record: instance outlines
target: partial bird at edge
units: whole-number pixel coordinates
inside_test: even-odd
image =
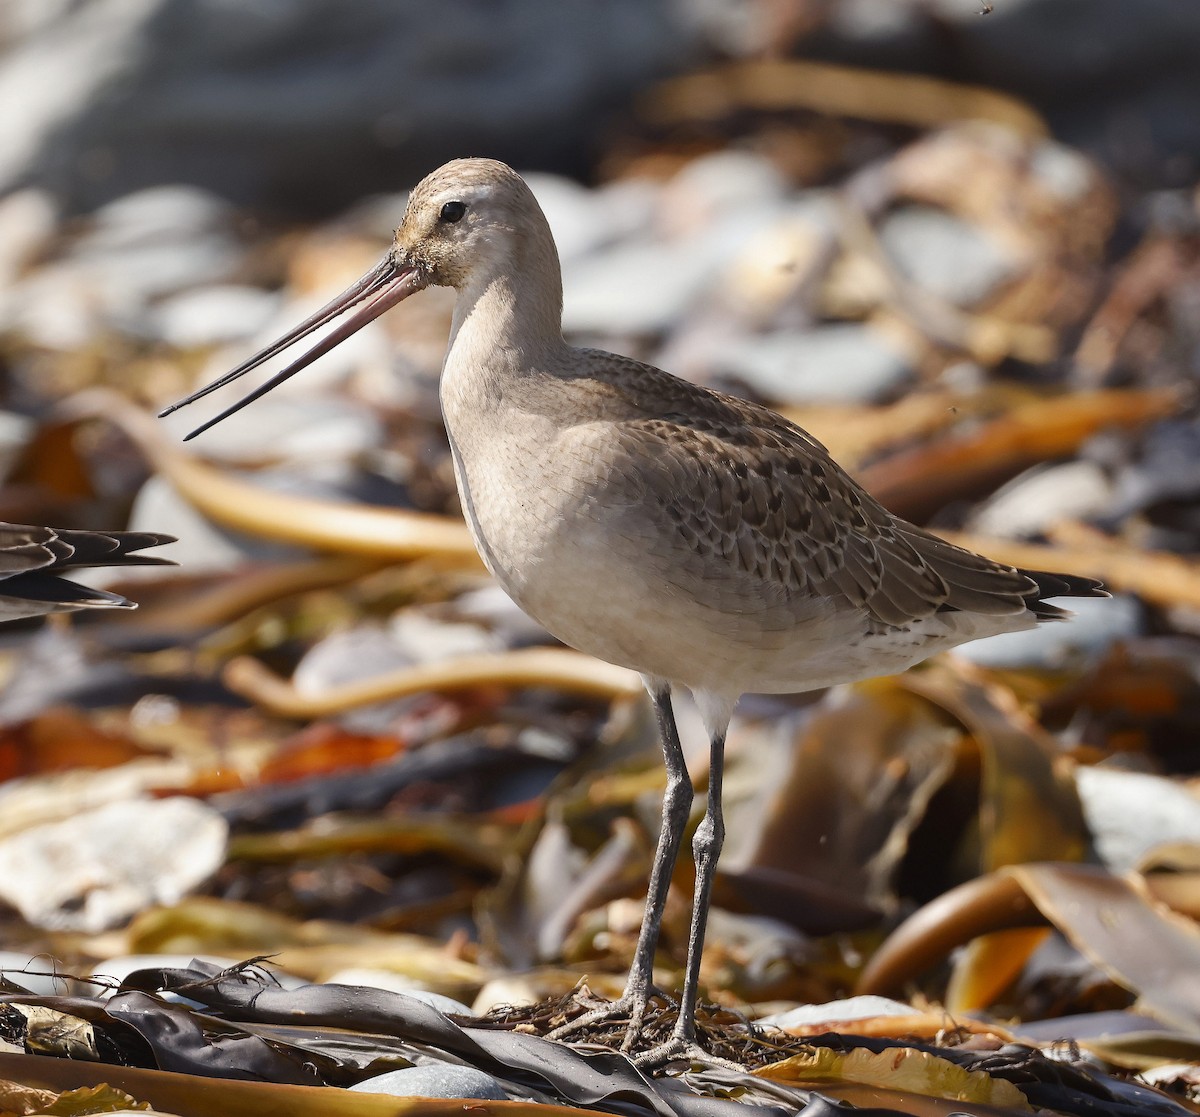
[[[134,609],[137,604],[118,594],[78,584],[64,576],[73,570],[92,567],[162,566],[175,565],[171,559],[139,553],[145,549],[174,542],[176,537],[160,533],[129,531],[98,531],[0,523],[0,622],[89,609]]]

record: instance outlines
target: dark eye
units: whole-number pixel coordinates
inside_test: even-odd
[[[447,223],[456,223],[465,215],[467,207],[462,201],[449,201],[442,206],[439,217],[440,221]]]

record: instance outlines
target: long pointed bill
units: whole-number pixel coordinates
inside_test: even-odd
[[[184,441],[192,439],[259,398],[294,375],[424,285],[413,267],[397,264],[389,257],[295,328],[220,378],[159,412],[160,418],[194,402],[250,372],[364,301],[364,305],[314,346],[243,398],[186,435]]]

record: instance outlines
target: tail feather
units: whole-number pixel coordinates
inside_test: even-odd
[[[1112,596],[1104,588],[1101,582],[1093,578],[1056,572],[1033,571],[1022,569],[1018,571],[1036,584],[1036,590],[1026,596],[1027,608],[1032,611],[1039,622],[1065,620],[1072,616],[1071,611],[1049,603],[1046,599],[1061,597],[1084,598],[1106,598]]]

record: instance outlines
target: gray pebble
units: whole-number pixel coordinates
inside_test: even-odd
[[[1200,798],[1177,781],[1148,773],[1128,771],[1113,767],[1080,765],[1076,770],[1075,779],[1086,821],[1100,859],[1111,871],[1122,873],[1136,869],[1153,849],[1160,846],[1200,844]]]
[[[390,1071],[355,1084],[348,1089],[357,1092],[384,1094],[401,1097],[467,1098],[489,1100],[507,1100],[508,1096],[496,1078],[473,1068],[448,1064],[430,1064]]]
[[[1019,263],[997,242],[982,229],[942,210],[923,206],[907,206],[892,213],[883,222],[879,231],[881,243],[900,270],[919,286],[957,306],[967,307],[975,305],[1016,273]]]
[[[970,517],[969,524],[972,530],[1003,537],[1013,537],[1037,534],[1064,518],[1086,518],[1107,510],[1113,503],[1113,486],[1104,470],[1094,462],[1079,460],[1028,471],[1006,485],[994,494]]]
[[[147,330],[152,336],[176,348],[186,349],[228,343],[250,338],[264,329],[278,312],[280,299],[277,294],[247,286],[224,284],[198,288],[175,295],[154,306],[146,316]]]
[[[781,404],[821,403],[854,403],[878,401],[899,392],[911,379],[914,373],[909,359],[885,334],[865,324],[840,322],[807,330],[781,331],[761,336],[735,339],[720,349],[714,363],[725,374],[739,378],[765,399]]]

